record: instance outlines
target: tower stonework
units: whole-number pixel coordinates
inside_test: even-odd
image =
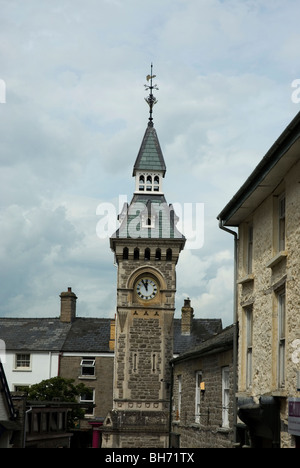
[[[152,120],[152,108],[149,103],[151,112],[149,122],[134,166],[135,190],[130,204],[125,204],[119,216],[120,227],[110,240],[110,246],[115,255],[117,267],[117,303],[113,403],[113,408],[105,419],[103,427],[102,448],[167,448],[169,441],[169,423],[171,378],[170,361],[173,357],[173,323],[175,307],[176,279],[176,265],[181,251],[184,247],[185,238],[176,228],[177,218],[172,206],[167,204],[163,191],[162,183],[166,170],[164,159]],[[152,75],[151,80],[149,101],[153,103],[152,87]]]

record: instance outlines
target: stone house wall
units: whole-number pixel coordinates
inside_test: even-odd
[[[280,400],[281,447],[289,447],[293,444],[291,436],[287,432],[288,417],[287,410],[287,397],[297,397],[296,383],[297,373],[299,369],[299,362],[293,362],[292,355],[296,352],[295,347],[296,340],[300,339],[300,241],[300,160],[295,165],[287,174],[283,174],[281,182],[273,193],[265,199],[261,205],[257,207],[250,217],[243,222],[239,227],[238,272],[238,313],[239,327],[238,392],[241,397],[250,396],[257,403],[261,395],[270,395]],[[285,368],[284,385],[279,384],[278,345],[279,324],[278,313],[278,295],[281,291],[285,291]],[[246,314],[250,307],[252,311],[252,369],[251,384],[247,383],[247,321]],[[278,209],[278,203],[280,196],[285,192],[285,245],[284,250],[280,250],[278,239],[279,230]],[[252,271],[248,271],[247,267],[249,226],[253,225]]]
[[[172,418],[172,436],[180,436],[180,440],[179,444],[180,448],[232,448],[233,440],[233,422],[232,418],[233,384],[233,359],[232,348],[230,350],[199,357],[193,355],[187,360],[178,363],[174,362],[173,385]],[[229,427],[222,427],[222,367],[229,367],[230,398],[229,413]],[[200,416],[198,422],[196,416],[196,373],[202,371],[202,380],[205,390],[201,391],[200,402]],[[179,412],[179,382],[179,378],[181,381],[181,407]]]

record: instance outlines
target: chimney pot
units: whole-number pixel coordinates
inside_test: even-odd
[[[191,334],[193,319],[194,313],[193,315],[194,310],[191,306],[191,302],[189,298],[188,298],[184,300],[184,305],[181,310],[182,311],[181,322],[181,334],[184,335],[189,335]]]
[[[68,291],[66,292],[62,292],[60,295],[61,300],[61,304],[60,321],[66,323],[71,323],[76,317],[76,303],[77,297],[70,287],[68,287]]]

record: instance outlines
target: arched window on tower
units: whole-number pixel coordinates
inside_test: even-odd
[[[126,246],[123,250],[123,260],[128,260],[128,257],[129,251],[127,247]]]
[[[155,260],[157,260],[157,261],[161,260],[161,251],[158,247],[158,249],[156,249]]]
[[[159,191],[159,176],[156,175],[154,178],[154,191]]]
[[[152,191],[152,178],[149,174],[147,177],[146,186],[146,190],[148,191]]]
[[[144,191],[145,189],[145,179],[144,175],[140,175],[139,180],[139,189],[140,191]]]
[[[150,260],[150,250],[151,249],[147,248],[145,250],[145,255],[144,259],[146,260]]]
[[[166,255],[166,259],[167,261],[171,261],[172,259],[172,249],[168,248],[170,249],[167,249]]]
[[[140,249],[136,248],[134,250],[134,260],[139,260],[139,250]]]

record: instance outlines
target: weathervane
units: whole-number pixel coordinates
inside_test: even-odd
[[[157,76],[152,74],[152,70],[153,66],[151,62],[151,71],[150,75],[147,75],[146,78],[149,83],[150,80],[150,85],[146,84],[147,85],[144,85],[146,90],[150,90],[150,92],[149,96],[144,100],[148,103],[150,111],[149,110],[150,115],[149,118],[149,122],[152,123],[153,119],[152,115],[153,111],[153,106],[158,102],[154,95],[153,94],[153,89],[158,90],[158,89],[157,85],[153,85],[152,80]]]

